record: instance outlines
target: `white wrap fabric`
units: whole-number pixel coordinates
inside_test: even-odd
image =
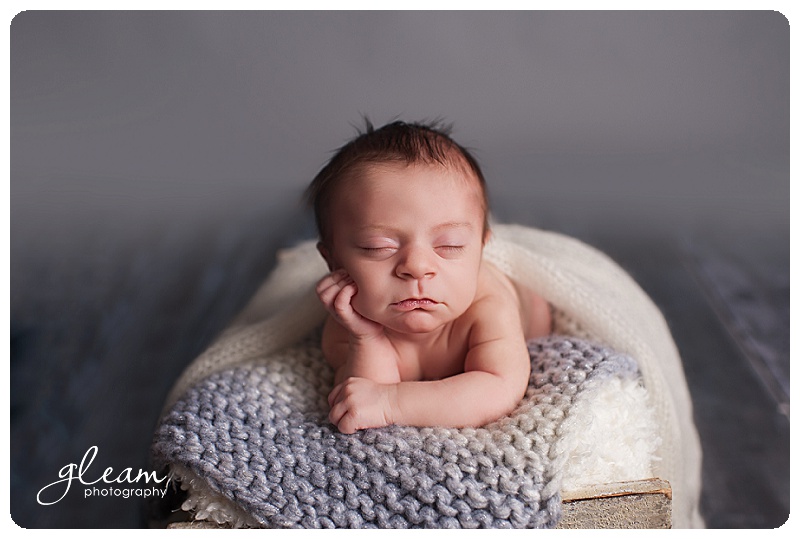
[[[580,241],[557,233],[522,226],[494,224],[492,237],[485,247],[484,257],[513,279],[537,292],[556,308],[559,332],[591,338],[635,358],[639,365],[659,429],[661,445],[653,466],[656,476],[669,481],[673,490],[673,526],[679,528],[703,527],[703,522],[698,510],[701,481],[701,447],[692,416],[692,405],[679,354],[662,314],[642,289],[615,263],[604,254]],[[297,342],[319,327],[325,314],[313,290],[315,283],[327,270],[312,241],[279,253],[278,265],[244,310],[212,346],[189,365],[175,385],[164,406],[166,410],[193,384],[218,370],[264,354],[268,354]]]

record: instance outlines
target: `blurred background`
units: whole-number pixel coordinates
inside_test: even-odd
[[[682,355],[705,454],[702,511],[710,527],[772,528],[787,521],[789,508],[789,21],[779,12],[63,12],[23,11],[10,22],[10,252],[11,518],[24,528],[146,527],[140,498],[85,497],[80,484],[55,505],[38,505],[36,493],[95,445],[99,452],[86,478],[97,478],[106,467],[148,469],[148,445],[167,391],[185,366],[202,351],[246,301],[274,265],[277,250],[313,236],[313,221],[299,201],[304,187],[367,114],[377,126],[394,119],[444,118],[454,124],[453,138],[474,150],[486,174],[495,219],[561,231],[601,248],[630,272],[663,310]]]

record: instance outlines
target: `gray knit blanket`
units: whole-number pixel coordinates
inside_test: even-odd
[[[305,342],[283,352],[213,374],[190,389],[163,418],[156,431],[152,453],[156,464],[188,470],[207,487],[251,516],[256,525],[273,528],[552,528],[561,517],[560,481],[565,452],[559,441],[562,424],[585,387],[611,377],[636,378],[639,372],[633,359],[596,344],[570,337],[554,336],[529,342],[532,367],[529,388],[517,409],[509,416],[481,428],[423,428],[396,426],[361,431],[351,435],[340,434],[328,421],[327,396],[332,387],[333,373],[322,357],[318,342]]]

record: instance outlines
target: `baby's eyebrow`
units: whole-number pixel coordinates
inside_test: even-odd
[[[386,226],[377,224],[379,225],[370,225],[364,226],[358,229],[357,232],[372,233],[395,233],[398,231],[390,226]]]
[[[466,221],[462,222],[458,221],[452,221],[443,223],[435,225],[431,230],[436,233],[446,230],[457,229],[466,229],[471,230],[473,227],[472,223]],[[396,233],[400,232],[391,226],[377,225],[370,225],[362,227],[359,231],[361,232],[384,233]]]
[[[447,222],[436,225],[433,229],[434,232],[439,232],[443,230],[457,229],[462,228],[471,230],[473,228],[472,223],[468,222],[463,222],[454,221],[450,222]]]

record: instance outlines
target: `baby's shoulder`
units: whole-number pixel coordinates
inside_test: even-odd
[[[481,268],[475,299],[462,317],[461,323],[467,325],[472,329],[501,329],[518,326],[520,322],[520,301],[515,288],[511,280],[497,268],[484,261]]]
[[[519,310],[519,297],[516,288],[510,278],[501,271],[495,266],[485,260],[481,267],[475,299],[473,305],[480,308]]]

